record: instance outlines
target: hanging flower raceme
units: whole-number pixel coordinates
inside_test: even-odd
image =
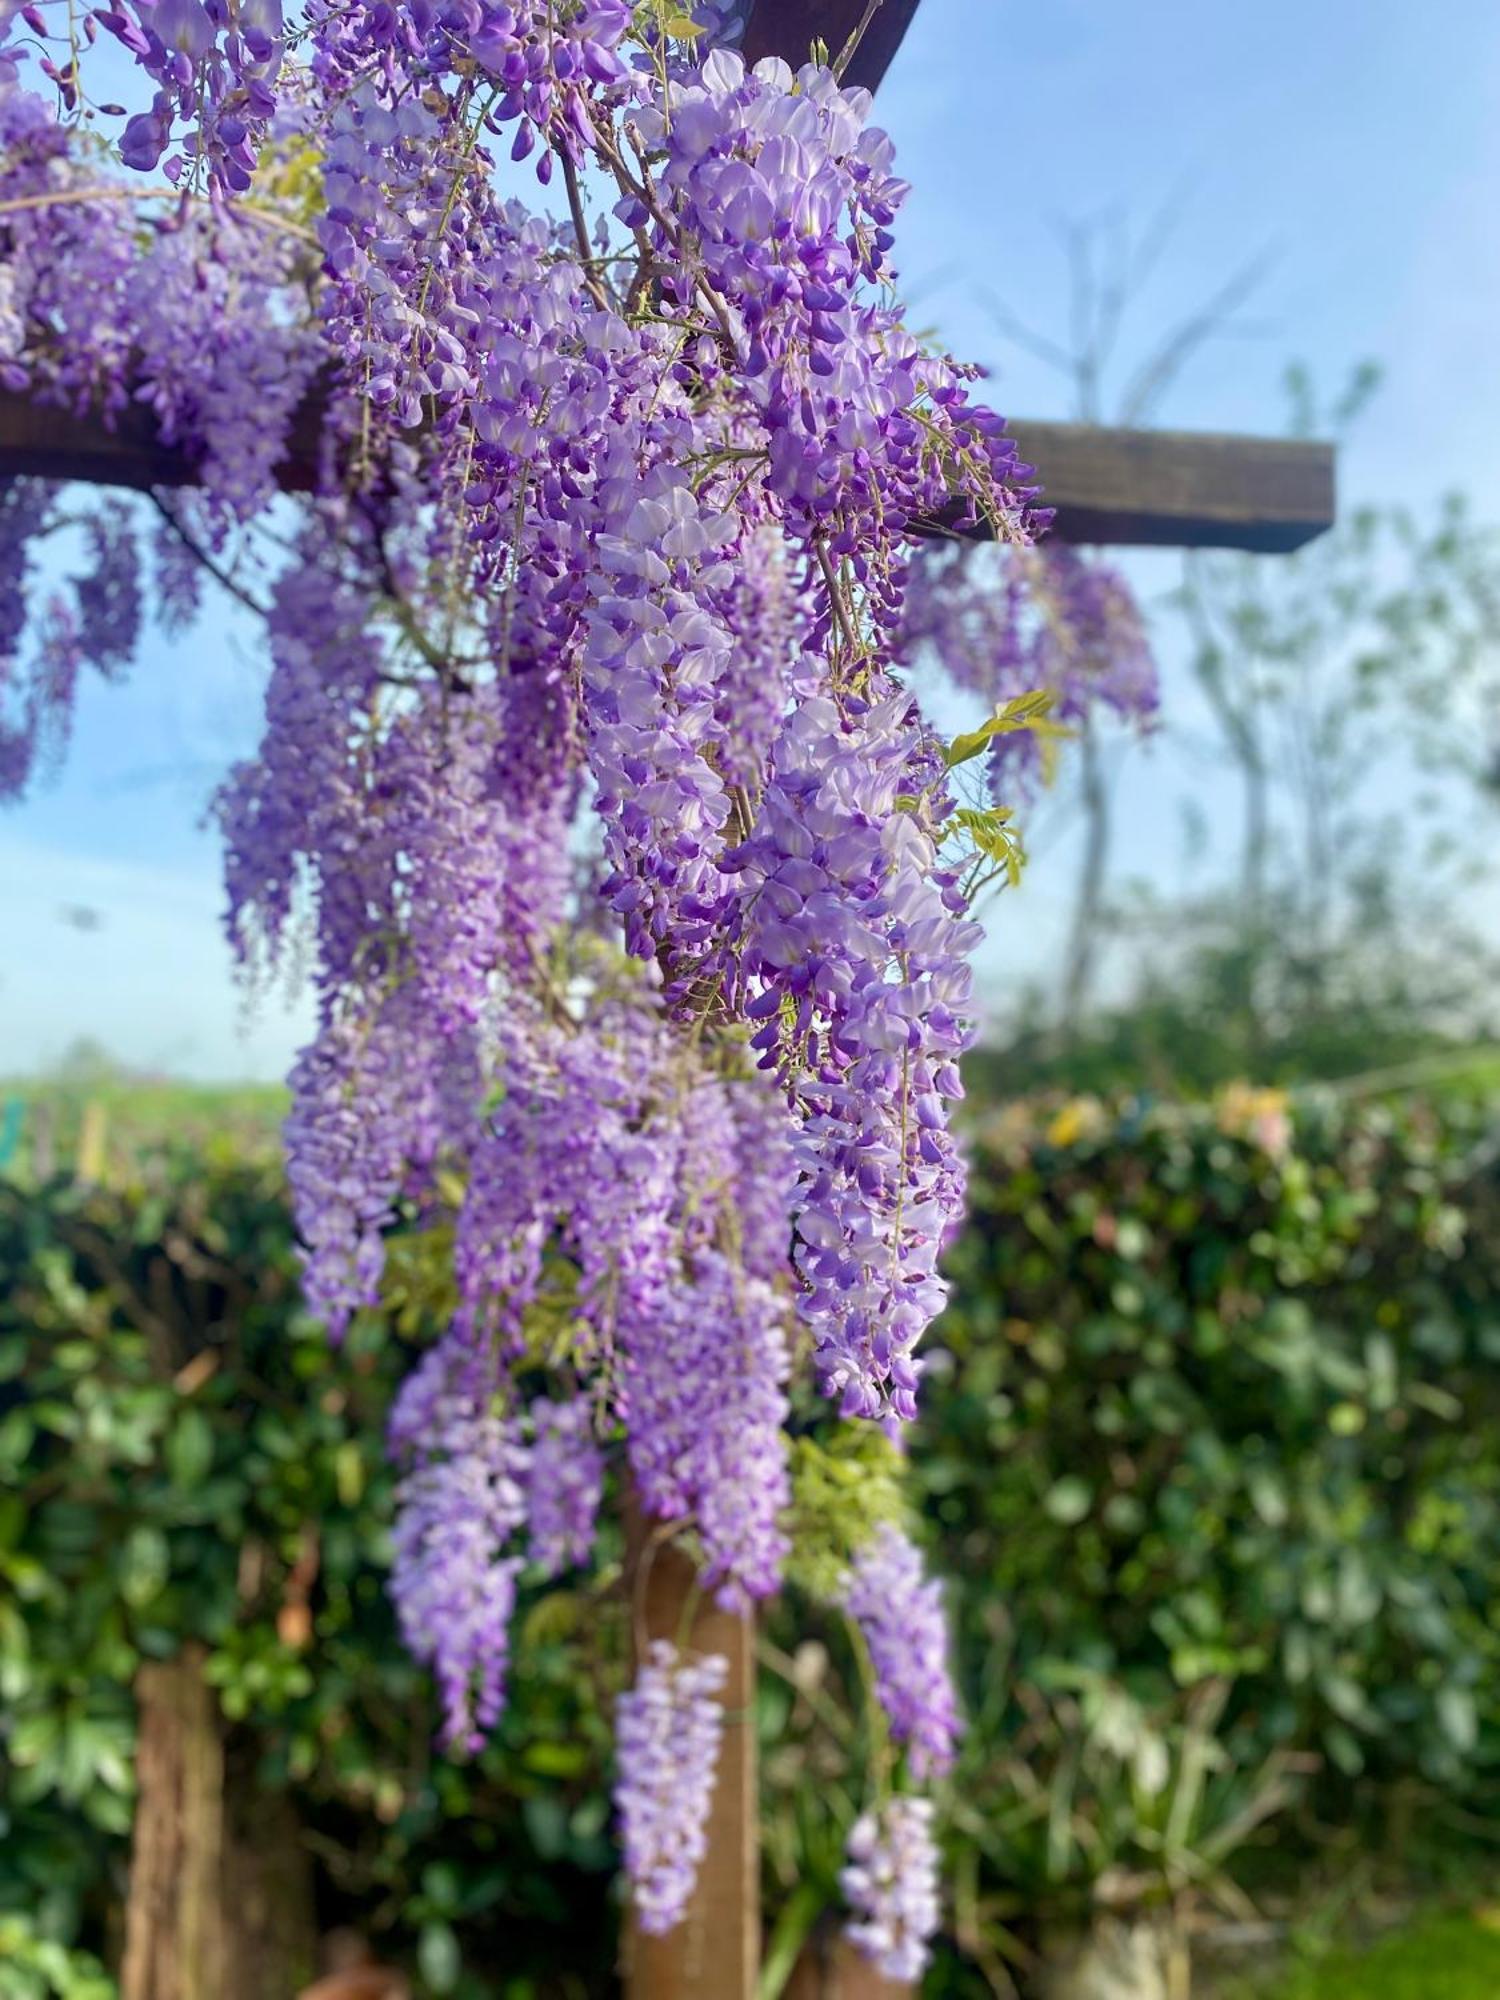
[[[938,1252],[962,1208],[962,1166],[946,1128],[946,1103],[961,1093],[955,1063],[971,1037],[969,952],[978,934],[939,859],[934,833],[948,806],[940,766],[906,692],[888,685],[880,702],[839,705],[826,695],[805,699],[782,731],[756,829],[731,859],[741,881],[741,915],[727,933],[763,1063],[784,1077],[801,1112],[796,1214],[802,1311],[813,1332],[820,1374],[847,1414],[910,1416],[915,1413],[915,1346],[946,1295],[936,1269]]]
[[[721,1696],[729,1665],[719,1654],[684,1657],[668,1641],[656,1641],[633,1686],[619,1700],[616,1723],[616,1806],[619,1813],[626,1871],[638,1920],[645,1933],[658,1936],[674,1928],[683,1918],[703,1857],[724,1721]]]
[[[858,1818],[849,1836],[846,1865],[839,1879],[852,1915],[847,1928],[850,1939],[886,1978],[903,1982],[920,1980],[930,1958],[930,1941],[940,1924],[939,1857],[933,1833],[934,1812],[930,1799],[899,1794]]]
[[[926,649],[958,684],[980,695],[997,709],[1023,694],[1044,690],[1051,698],[1051,719],[1066,726],[1077,725],[1096,712],[1106,712],[1144,732],[1152,728],[1159,703],[1159,673],[1137,602],[1125,577],[1109,564],[1063,545],[1043,542],[1034,547],[1001,551],[937,550],[918,559],[908,584],[897,651],[907,659]],[[989,749],[989,789],[997,804],[1032,797],[1043,773],[1044,741],[1036,732],[1017,730],[996,734]]]
[[[604,1459],[594,1439],[592,1411],[582,1398],[558,1402],[543,1398],[531,1405],[528,1415],[532,1437],[526,1481],[526,1506],[529,1558],[549,1576],[557,1576],[564,1568],[585,1564],[592,1550],[604,1476]]]
[[[506,1547],[525,1525],[526,1454],[514,1425],[494,1412],[492,1385],[470,1356],[442,1347],[433,1350],[404,1388],[391,1416],[390,1445],[407,1468],[398,1491],[391,1588],[405,1642],[417,1657],[432,1661],[443,1697],[445,1739],[455,1747],[477,1751],[501,1713],[516,1581],[523,1558]]]
[[[886,1523],[859,1552],[844,1583],[843,1604],[862,1635],[874,1674],[875,1692],[894,1740],[906,1746],[912,1775],[922,1782],[951,1769],[959,1726],[956,1699],[948,1664],[948,1637],[939,1582],[925,1578],[920,1551],[896,1525]]]

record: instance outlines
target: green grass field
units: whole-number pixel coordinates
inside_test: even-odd
[[[279,1085],[208,1086],[170,1080],[141,1080],[104,1072],[0,1080],[0,1177],[27,1184],[57,1173],[108,1183],[130,1180],[151,1158],[187,1150],[208,1158],[255,1156],[276,1145],[288,1095]]]

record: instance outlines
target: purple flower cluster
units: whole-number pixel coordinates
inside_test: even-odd
[[[631,74],[620,50],[635,11],[632,0],[449,0],[435,5],[428,0],[358,0],[353,7],[315,0],[308,11],[315,45],[314,69],[325,90],[341,94],[351,81],[374,70],[382,93],[391,98],[450,90],[456,78],[476,74],[492,97],[489,114],[496,128],[515,125],[510,157],[522,161],[539,145],[556,145],[578,158],[593,145],[592,111]],[[539,179],[550,180],[551,167],[538,162]]]
[[[557,1402],[540,1398],[528,1410],[532,1432],[525,1491],[529,1557],[550,1577],[567,1568],[585,1563],[592,1550],[604,1475],[604,1460],[593,1436],[593,1415],[585,1399]]]
[[[717,1654],[684,1659],[670,1642],[656,1641],[632,1688],[619,1699],[616,1720],[616,1805],[620,1818],[625,1867],[638,1922],[647,1935],[662,1935],[676,1926],[685,1914],[706,1848],[706,1833],[725,1719],[720,1695],[727,1676],[727,1661]]]
[[[462,1336],[519,1345],[526,1311],[545,1283],[548,1254],[565,1256],[577,1274],[575,1345],[610,1383],[638,1493],[653,1517],[691,1522],[701,1547],[705,1579],[731,1605],[775,1590],[787,1547],[779,1519],[788,1499],[785,1438],[787,1200],[792,1171],[785,1113],[770,1093],[687,1072],[655,1005],[612,1009],[583,1032],[554,1036],[549,1061],[513,1075],[489,1133],[475,1149],[455,1246]]]
[[[738,1609],[776,1590],[788,1545],[779,1518],[790,1498],[783,1425],[787,1407],[783,1384],[788,1371],[785,1300],[774,1280],[785,1271],[785,1238],[774,1263],[754,1238],[757,1210],[786,1197],[791,1158],[784,1130],[773,1123],[778,1106],[754,1106],[744,1084],[732,1095],[717,1081],[701,1083],[680,1107],[683,1142],[672,1220],[679,1244],[680,1270],[640,1317],[623,1326],[621,1383],[632,1473],[647,1509],[660,1519],[691,1518],[702,1548],[704,1577],[725,1604]],[[746,1138],[753,1132],[762,1144],[758,1157],[747,1157]]]
[[[502,1710],[519,1555],[504,1552],[525,1523],[526,1456],[514,1426],[493,1413],[493,1392],[470,1357],[441,1346],[430,1352],[392,1409],[391,1446],[408,1467],[398,1489],[391,1588],[404,1640],[416,1657],[433,1663],[444,1704],[444,1737],[451,1747],[477,1752]]]
[[[298,1056],[289,1079],[293,1102],[284,1133],[290,1189],[303,1238],[303,1287],[309,1303],[337,1338],[355,1310],[377,1304],[384,1261],[383,1230],[392,1219],[404,1168],[406,1134],[402,1117],[391,1112],[403,1106],[403,1048],[398,1022],[390,1016],[373,1024],[346,1019],[333,1020]]]
[[[899,1528],[887,1522],[859,1552],[845,1581],[843,1606],[863,1634],[873,1666],[877,1695],[894,1740],[907,1746],[911,1773],[920,1781],[950,1770],[959,1727],[956,1698],[948,1665],[948,1638],[939,1581],[925,1578],[920,1552]]]
[[[132,335],[132,397],[154,411],[163,444],[181,447],[198,465],[209,541],[220,546],[231,528],[260,514],[276,496],[276,478],[298,412],[318,366],[318,352],[305,321],[286,319],[279,308],[306,255],[295,243],[239,225],[193,217],[156,230],[147,254],[137,258],[116,306]]]
[[[801,532],[817,536],[835,557],[850,556],[859,581],[880,597],[885,587],[879,557],[915,518],[945,502],[944,457],[959,461],[1000,517],[1020,530],[1030,495],[1014,447],[991,414],[967,406],[962,385],[966,371],[922,353],[893,310],[870,295],[871,283],[889,275],[890,229],[907,188],[893,176],[890,139],[867,124],[869,93],[840,90],[827,72],[767,60],[748,73],[738,55],[720,48],[636,123],[665,156],[655,204],[628,183],[617,212],[632,226],[648,226],[672,273],[667,296],[688,314],[707,298],[717,303],[769,458],[769,484]]]
[[[97,16],[157,87],[149,108],[128,119],[119,148],[125,165],[146,174],[160,167],[171,182],[203,180],[225,195],[249,190],[260,143],[277,106],[276,86],[285,46],[281,0],[241,0],[232,9],[219,0],[155,0],[155,4],[137,4],[137,0],[116,0]],[[171,150],[179,124],[184,127],[177,150]]]
[[[142,221],[105,185],[99,200],[83,198],[101,188],[98,170],[69,153],[67,135],[0,57],[0,201],[6,208],[0,267],[0,381],[115,420],[131,401],[145,401],[158,417],[162,440],[198,463],[215,538],[268,505],[295,413],[320,359],[306,315],[286,310],[307,259],[297,240],[223,213],[195,209]],[[200,0],[165,0],[149,12],[164,21],[174,7],[203,11]]]
[[[926,1797],[895,1795],[857,1820],[847,1840],[847,1862],[839,1880],[851,1912],[846,1934],[884,1977],[903,1983],[921,1979],[930,1957],[930,1941],[940,1924],[939,1859],[933,1832],[933,1806]]]
[[[978,935],[955,884],[939,865],[934,827],[947,808],[941,766],[906,693],[889,686],[875,703],[809,695],[784,726],[755,831],[730,859],[740,881],[740,933],[728,932],[763,1062],[788,1080],[801,1113],[796,1261],[821,1376],[848,1414],[915,1414],[915,1344],[946,1296],[936,1259],[963,1206],[963,1166],[947,1128],[946,1104],[962,1093],[955,1062],[971,1037],[969,953]]]
[[[940,746],[899,674],[899,647],[931,636],[945,600],[912,565],[917,521],[954,503],[1024,543],[1035,494],[998,417],[969,400],[973,371],[918,344],[893,301],[892,226],[905,191],[865,95],[818,68],[741,62],[724,0],[696,8],[697,38],[626,0],[300,0],[113,0],[96,16],[145,78],[123,129],[123,161],[178,190],[111,184],[65,123],[85,102],[70,51],[33,22],[0,59],[0,384],[115,422],[141,406],[202,482],[174,519],[223,561],[269,526],[295,432],[302,522],[270,597],[265,739],[221,790],[231,940],[246,965],[310,962],[319,1024],[294,1068],[286,1143],[309,1301],[335,1331],[378,1299],[389,1230],[453,1217],[457,1313],[392,1414],[403,1474],[394,1585],[404,1631],[439,1674],[452,1741],[475,1743],[499,1715],[517,1574],[586,1559],[608,1450],[619,1449],[645,1512],[683,1535],[709,1587],[736,1609],[775,1590],[786,1557],[788,1384],[798,1312],[816,1373],[845,1411],[882,1420],[915,1413],[920,1337],[945,1296],[937,1259],[962,1210],[963,1168],[947,1124],[971,1027],[971,916],[942,839],[955,807]],[[177,541],[158,541],[146,590],[128,517],[101,513],[77,588],[52,608],[21,672],[27,550],[52,520],[40,490],[0,500],[0,785],[18,776],[66,709],[81,662],[120,666],[149,599],[173,623],[196,602]],[[621,1708],[621,1814],[643,1923],[669,1927],[689,1894],[716,1763],[723,1663],[656,1650]],[[917,1772],[944,1768],[955,1728],[935,1595],[899,1537],[862,1556],[849,1586],[896,1733]],[[1028,570],[1028,662],[1070,701],[1073,681],[1127,704],[1123,601],[1104,574],[1049,558]],[[857,1841],[848,1878],[869,1944],[892,1966],[918,1962],[930,1923],[930,1834],[915,1804],[897,1800]],[[501,147],[555,186],[552,214],[502,198]],[[518,1386],[537,1369],[549,1387],[527,1412]],[[21,84],[38,66],[64,116]]]
[[[19,479],[0,488],[0,724],[0,800],[20,794],[39,762],[58,758],[67,745],[79,676],[86,665],[110,679],[130,664],[144,620],[135,519],[128,506],[108,499],[87,503],[71,523],[56,502],[57,490],[42,480]],[[29,590],[34,549],[72,524],[79,529],[86,565],[36,605]],[[22,655],[29,635],[29,658]]]

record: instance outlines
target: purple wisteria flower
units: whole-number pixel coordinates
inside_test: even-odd
[[[531,1440],[525,1487],[529,1558],[550,1576],[587,1561],[592,1549],[604,1475],[604,1458],[593,1438],[593,1416],[588,1404],[582,1397],[563,1402],[539,1398],[528,1411]]]
[[[911,1772],[921,1781],[951,1769],[959,1726],[956,1697],[948,1664],[948,1636],[939,1581],[925,1578],[920,1551],[896,1525],[886,1522],[859,1551],[843,1585],[843,1606],[862,1632],[875,1674],[876,1692],[894,1740],[907,1746]]]
[[[1052,719],[1074,726],[1096,712],[1106,712],[1144,733],[1154,725],[1160,698],[1158,667],[1135,595],[1118,568],[1067,546],[1044,541],[1033,548],[926,553],[912,567],[896,649],[905,658],[929,650],[959,685],[979,695],[994,709],[1022,694],[1046,690],[1053,698]],[[989,751],[989,789],[996,803],[1013,803],[1033,796],[1043,773],[1042,745],[1036,733],[1016,731],[996,736]]]
[[[632,1688],[619,1698],[616,1723],[616,1805],[619,1812],[626,1874],[639,1925],[648,1935],[663,1935],[683,1920],[706,1848],[706,1832],[724,1720],[721,1696],[729,1665],[719,1654],[684,1658],[670,1642],[656,1641]]]
[[[381,1298],[391,1232],[452,1228],[455,1312],[391,1412],[391,1447],[402,1468],[392,1585],[403,1633],[439,1679],[449,1741],[473,1748],[501,1715],[517,1575],[587,1560],[608,1449],[652,1520],[672,1525],[720,1602],[739,1611],[776,1590],[787,1558],[789,1380],[803,1356],[843,1412],[887,1423],[915,1414],[922,1336],[945,1299],[938,1259],[963,1210],[964,1168],[948,1122],[973,1024],[971,911],[943,838],[957,806],[941,745],[900,671],[949,610],[913,554],[924,519],[955,510],[1021,546],[1043,518],[1001,418],[971,398],[976,371],[920,343],[902,321],[890,259],[904,188],[868,97],[820,66],[741,61],[731,0],[672,14],[613,0],[110,0],[90,18],[125,52],[119,181],[71,128],[89,100],[70,29],[34,6],[0,15],[0,387],[112,427],[151,426],[178,480],[143,580],[139,515],[109,504],[84,529],[88,566],[42,615],[27,601],[28,559],[57,516],[40,487],[0,494],[0,790],[13,790],[65,728],[80,669],[123,667],[144,614],[178,627],[198,601],[184,551],[267,618],[264,738],[220,790],[230,939],[251,975],[308,972],[317,1025],[294,1067],[286,1152],[308,1303],[335,1334]],[[725,1663],[657,1646],[619,1707],[620,1805],[628,1868],[646,1929],[679,1921],[701,1856],[721,1729]],[[913,1773],[945,1769],[956,1729],[936,1599],[907,1543],[884,1537],[857,1561],[846,1594]],[[1145,706],[1145,672],[1108,573],[1046,557],[1012,650],[1070,701]],[[927,1808],[896,1799],[856,1831],[845,1881],[865,1947],[908,1977],[936,1920]],[[511,198],[519,162],[559,194],[545,214]],[[978,672],[996,690],[1017,665],[996,648]]]
[[[527,1456],[515,1425],[495,1415],[472,1357],[445,1345],[431,1351],[403,1389],[390,1418],[391,1449],[408,1467],[398,1488],[391,1590],[404,1640],[415,1656],[433,1665],[444,1702],[444,1740],[453,1748],[476,1753],[502,1711],[516,1581],[523,1559],[506,1548],[524,1525]]]
[[[940,1924],[939,1859],[932,1828],[934,1814],[931,1800],[917,1796],[893,1796],[857,1820],[848,1837],[846,1865],[839,1878],[851,1915],[846,1934],[885,1977],[905,1983],[920,1979],[930,1959],[930,1941]]]

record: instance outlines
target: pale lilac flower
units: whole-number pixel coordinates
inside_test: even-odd
[[[593,1438],[593,1415],[587,1402],[580,1397],[562,1403],[540,1398],[527,1411],[532,1438],[525,1484],[529,1558],[551,1576],[587,1561],[592,1549],[604,1475],[603,1456]]]
[[[940,1924],[939,1858],[932,1828],[934,1814],[931,1800],[916,1796],[893,1796],[857,1820],[849,1835],[846,1865],[839,1878],[851,1915],[846,1934],[885,1978],[911,1983],[921,1978],[930,1959],[930,1942]]]
[[[617,1709],[615,1802],[620,1818],[626,1872],[637,1920],[645,1933],[660,1936],[675,1927],[685,1914],[706,1849],[708,1820],[724,1723],[721,1695],[729,1665],[719,1654],[684,1658],[670,1642],[657,1641]]]
[[[877,1697],[885,1713],[893,1739],[907,1746],[911,1771],[920,1781],[950,1770],[959,1726],[955,1693],[948,1664],[948,1636],[939,1582],[925,1579],[920,1551],[893,1522],[880,1526],[858,1554],[843,1586],[843,1607],[857,1623],[868,1648],[875,1675]]]

